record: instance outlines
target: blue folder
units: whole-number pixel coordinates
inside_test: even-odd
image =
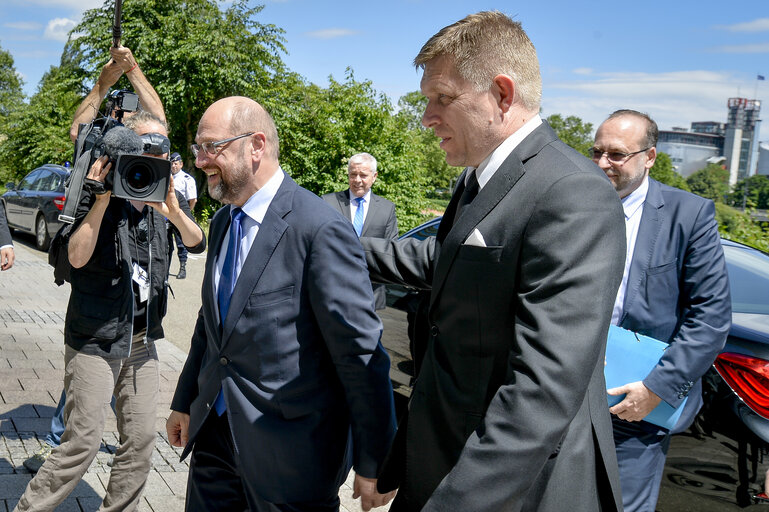
[[[608,389],[645,379],[651,371],[658,363],[669,344],[656,339],[627,330],[611,324],[609,331],[606,350],[605,381]],[[650,413],[643,420],[668,430],[672,429],[680,417],[687,399],[685,399],[676,409],[663,401]],[[609,407],[619,403],[625,395],[612,396],[607,394]]]

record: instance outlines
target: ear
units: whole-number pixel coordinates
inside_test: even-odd
[[[657,156],[656,147],[652,147],[647,151],[646,156],[647,159],[645,163],[645,169],[649,169],[653,166]]]
[[[510,75],[500,74],[495,76],[493,80],[495,95],[498,105],[503,112],[507,112],[513,105],[515,98],[515,83]]]
[[[252,157],[259,159],[263,156],[266,149],[266,135],[262,132],[256,132],[251,138],[251,151]]]
[[[378,176],[378,172],[374,172],[372,176],[373,176],[372,182],[372,186],[373,184],[376,180]]]

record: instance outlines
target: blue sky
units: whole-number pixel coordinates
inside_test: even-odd
[[[401,94],[418,89],[420,76],[410,63],[422,44],[439,29],[477,10],[498,9],[521,21],[538,51],[543,79],[543,114],[576,115],[597,125],[616,108],[634,108],[648,112],[664,130],[676,126],[688,127],[692,121],[726,121],[726,99],[737,96],[764,100],[761,139],[769,141],[769,81],[756,81],[759,74],[769,78],[769,10],[766,0],[704,1],[677,0],[637,2],[509,1],[401,0],[378,2],[310,0],[266,0],[259,21],[285,28],[288,54],[283,57],[289,68],[320,85],[325,85],[330,74],[341,81],[348,66],[353,69],[356,79],[370,79],[377,90],[386,94],[396,103]],[[103,0],[0,0],[0,46],[13,54],[17,71],[23,75],[26,93],[32,95],[43,73],[58,62],[68,30],[79,20],[83,10],[101,4]]]

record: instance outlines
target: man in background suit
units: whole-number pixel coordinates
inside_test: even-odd
[[[588,160],[561,142],[539,115],[541,83],[536,52],[520,24],[499,12],[480,12],[441,30],[424,45],[414,63],[425,70],[420,87],[428,102],[421,122],[439,137],[449,165],[466,166],[435,237],[423,241],[362,239],[372,279],[432,289],[429,309],[430,337],[412,394],[406,425],[402,425],[380,480],[382,491],[386,483],[401,484],[391,510],[426,511],[588,511],[620,509],[619,484],[603,375],[604,354],[613,298],[620,281],[625,247],[620,203],[607,178]]]
[[[215,102],[202,116],[192,150],[198,167],[206,173],[211,196],[227,205],[216,212],[210,227],[211,242],[202,288],[202,304],[187,360],[178,383],[167,424],[169,439],[175,446],[185,446],[182,458],[192,451],[186,503],[188,510],[335,511],[339,508],[338,491],[353,464],[355,470],[354,497],[360,496],[363,510],[385,504],[392,496],[376,494],[376,474],[394,435],[395,425],[389,361],[380,341],[382,326],[373,309],[373,299],[362,249],[351,226],[318,197],[297,185],[279,166],[278,136],[272,117],[257,103],[245,97],[231,97]]]
[[[359,153],[349,158],[348,169],[349,190],[326,194],[321,197],[329,204],[352,222],[358,236],[391,239],[398,237],[397,219],[395,212],[395,205],[390,201],[371,192],[371,188],[377,177],[377,161],[373,156],[367,153]],[[373,285],[376,309],[383,309],[386,305],[386,292],[383,284]]]
[[[0,205],[0,270],[4,271],[10,269],[13,265],[15,257],[12,237],[8,226],[5,212],[5,208]]]
[[[627,252],[622,283],[617,293],[611,323],[671,344],[661,361],[644,380],[609,390],[612,395],[628,395],[611,409],[625,512],[655,510],[671,432],[641,420],[663,400],[675,408],[688,396],[682,415],[671,433],[681,432],[690,425],[702,404],[700,377],[706,372],[725,343],[731,321],[731,306],[727,273],[716,222],[713,202],[685,191],[667,186],[648,177],[656,157],[657,125],[648,115],[632,110],[615,111],[599,128],[592,151],[594,161],[603,169],[614,185],[622,201],[626,228]]]

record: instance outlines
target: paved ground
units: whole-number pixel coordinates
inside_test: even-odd
[[[63,335],[64,319],[69,292],[68,284],[58,288],[53,282],[52,269],[48,266],[46,255],[34,249],[30,239],[16,235],[16,262],[13,268],[0,275],[0,512],[11,511],[32,476],[22,465],[23,461],[39,449],[50,427],[50,420],[61,392],[63,379]],[[188,262],[188,279],[181,281],[170,278],[177,297],[169,303],[169,321],[165,322],[167,339],[158,343],[160,362],[160,392],[157,421],[157,442],[152,461],[153,465],[139,510],[158,512],[183,511],[188,464],[179,460],[180,449],[172,447],[167,442],[164,425],[175,385],[184,360],[200,302],[203,259],[193,259]],[[77,488],[56,511],[96,512],[104,495],[109,471],[107,463],[117,441],[114,416],[110,410],[101,450]],[[351,477],[340,491],[343,512],[360,511],[359,502],[352,500]],[[172,272],[178,267],[178,261],[173,261]]]

